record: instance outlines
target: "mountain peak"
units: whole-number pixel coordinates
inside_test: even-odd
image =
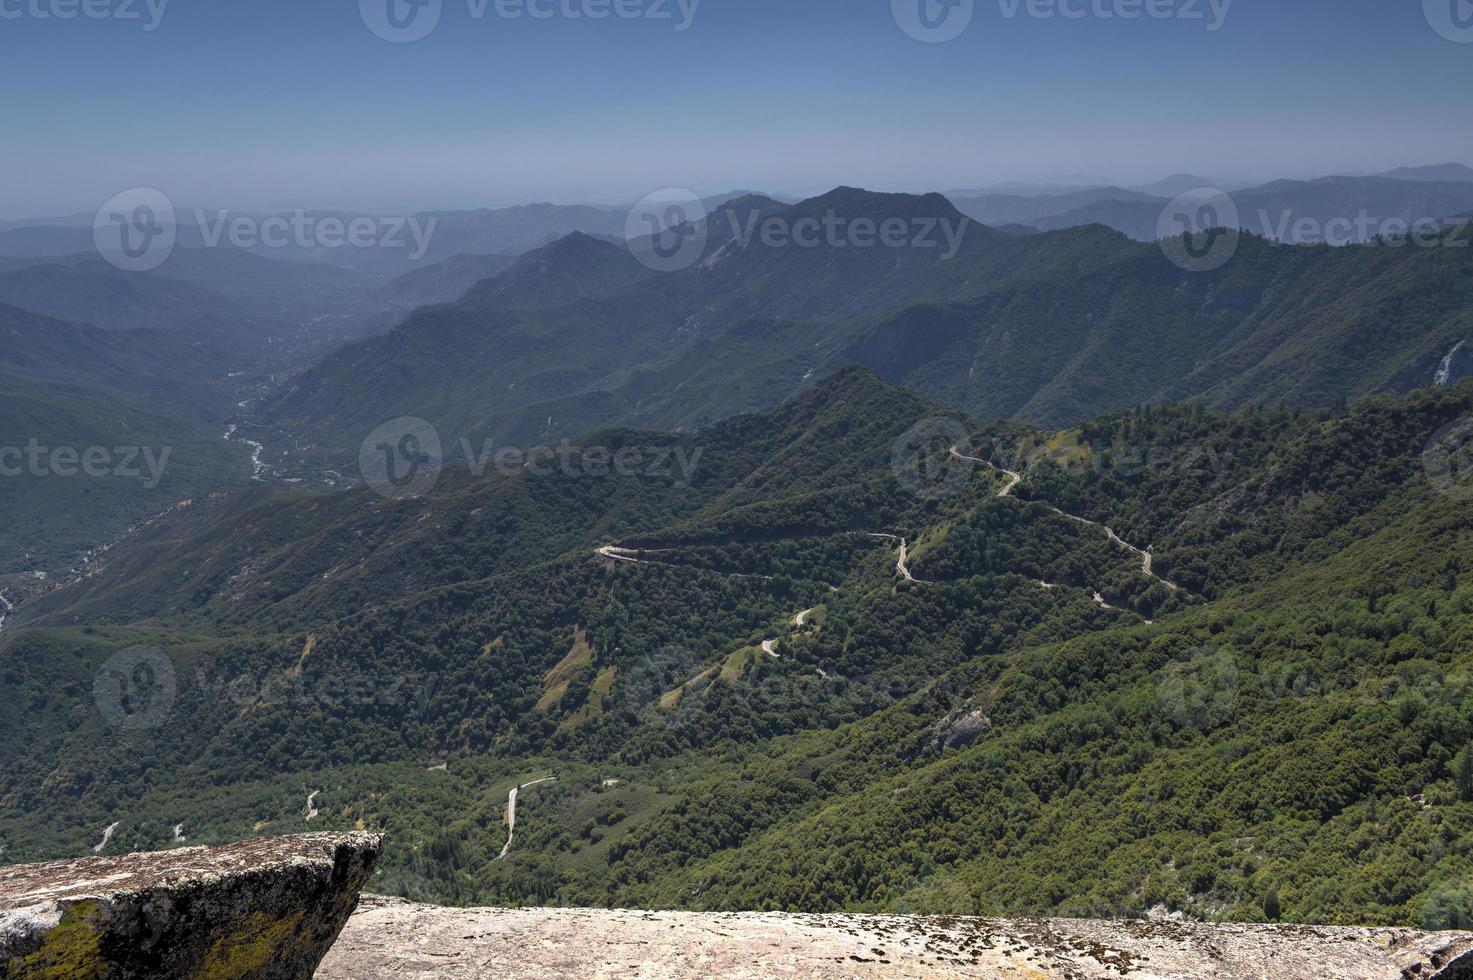
[[[724,200],[717,206],[710,208],[712,212],[729,210],[738,211],[749,211],[753,210],[762,211],[779,209],[785,207],[783,203],[763,194],[757,193],[748,193]]]
[[[832,406],[844,406],[845,413],[856,412],[875,419],[889,417],[892,408],[900,405],[905,415],[942,414],[946,411],[915,391],[895,385],[884,379],[873,367],[851,362],[817,381],[811,387],[794,396],[786,406],[800,412],[826,411]]]
[[[554,306],[617,290],[641,277],[644,270],[625,247],[581,231],[575,231],[522,256],[509,269],[472,287],[463,297],[462,304],[473,307],[534,308]]]
[[[576,230],[526,254],[524,258],[538,256],[546,258],[555,258],[587,256],[611,250],[621,250],[619,246],[606,239],[600,238],[580,230]]]
[[[1473,182],[1473,169],[1462,163],[1453,162],[1437,165],[1405,167],[1397,168],[1379,175],[1380,176],[1399,180],[1433,182]]]
[[[790,211],[807,214],[831,211],[850,217],[870,217],[879,220],[891,217],[928,217],[960,219],[964,217],[946,197],[939,193],[915,194],[875,192],[850,186],[840,186],[829,192],[791,206]]]

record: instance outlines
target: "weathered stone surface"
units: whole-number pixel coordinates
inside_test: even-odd
[[[192,847],[164,852],[93,858],[0,868],[0,978],[105,978],[208,977],[309,978],[357,904],[359,894],[383,847],[380,836],[367,834],[316,834],[258,840],[220,847]]]
[[[929,977],[1165,980],[1169,978],[1232,980],[1453,980],[1473,976],[1473,933],[1428,934],[1411,930],[1064,920],[1000,920],[857,915],[705,914],[632,911],[444,909],[368,895],[319,969],[318,980],[389,976],[515,980],[616,977],[661,978],[912,978]]]

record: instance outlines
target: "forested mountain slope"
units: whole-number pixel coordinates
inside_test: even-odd
[[[392,333],[343,350],[305,373],[263,409],[266,421],[316,447],[321,466],[353,459],[365,435],[387,419],[411,415],[435,424],[452,460],[464,455],[463,442],[527,445],[608,425],[692,430],[736,413],[767,409],[826,374],[855,362],[980,418],[1011,418],[1053,428],[1142,403],[1196,399],[1225,411],[1279,399],[1299,408],[1327,407],[1339,398],[1404,392],[1431,382],[1444,355],[1469,334],[1473,305],[1473,253],[1466,229],[1448,230],[1437,247],[1390,244],[1348,248],[1283,246],[1245,234],[1230,261],[1210,272],[1188,272],[1170,262],[1162,250],[1096,226],[1022,237],[971,223],[943,199],[842,190],[796,205],[743,197],[708,218],[703,258],[685,271],[655,274],[609,243],[581,236],[524,258],[516,267],[476,287],[460,303],[421,311]],[[768,221],[786,230],[831,219],[844,228],[889,217],[913,227],[960,228],[953,254],[940,230],[934,248],[856,248],[820,237],[813,248],[761,234]]]
[[[204,343],[186,344],[160,330],[116,331],[64,322],[0,304],[0,439],[4,472],[0,474],[1,574],[51,568],[115,538],[131,523],[153,516],[197,495],[250,480],[247,453],[219,438],[232,408],[229,389],[221,383],[230,367],[224,354]]]
[[[374,887],[441,901],[1136,915],[1159,903],[1197,915],[1256,919],[1276,902],[1286,919],[1443,923],[1468,915],[1473,786],[1467,645],[1473,602],[1461,555],[1471,534],[1458,475],[1423,465],[1430,440],[1473,410],[1473,384],[1319,412],[1261,409],[1225,416],[1194,407],[1122,412],[1058,434],[1009,425],[981,429],[863,370],[848,369],[767,414],[742,416],[690,436],[609,431],[581,439],[554,471],[448,472],[425,498],[388,501],[366,489],[324,499],[264,491],[208,501],[143,531],[91,578],[29,605],[0,650],[0,696],[26,710],[3,715],[0,838],[8,861],[76,851],[116,820],[115,848],[165,844],[181,820],[195,841],[289,828],[383,826],[403,841]],[[634,445],[679,449],[694,466],[601,473],[601,450]],[[510,852],[502,817],[508,789],[548,774],[557,780],[524,789]],[[98,668],[109,662],[149,667],[117,700]]]

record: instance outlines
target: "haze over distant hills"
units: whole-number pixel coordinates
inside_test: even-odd
[[[1236,211],[1236,226],[1258,235],[1307,245],[1324,241],[1339,245],[1366,241],[1387,229],[1403,228],[1414,222],[1436,222],[1473,213],[1473,171],[1460,164],[1406,169],[1374,177],[1344,176],[1302,180],[1280,180],[1253,186],[1229,186],[1189,175],[1178,175],[1141,189],[1106,186],[1052,189],[1043,193],[954,192],[950,197],[964,213],[989,225],[1019,224],[1048,231],[1095,223],[1114,228],[1139,241],[1153,241],[1160,236],[1163,212],[1177,196],[1205,190],[1218,192],[1215,207],[1229,200]],[[1339,231],[1342,222],[1349,222],[1349,230]]]
[[[0,467],[33,445],[45,465],[0,480],[0,700],[27,708],[0,716],[0,843],[7,861],[75,852],[112,826],[103,849],[171,846],[182,820],[192,839],[228,839],[295,826],[394,825],[403,839],[375,886],[432,901],[1142,915],[1161,906],[1195,916],[1338,918],[1438,927],[1473,909],[1473,897],[1448,884],[1473,871],[1473,729],[1464,715],[1467,508],[1423,454],[1473,409],[1473,256],[1468,227],[1439,220],[1436,240],[1323,246],[1211,231],[1156,243],[1165,196],[1199,179],[1181,174],[1146,188],[1052,188],[1046,193],[898,194],[843,187],[801,202],[748,193],[703,200],[704,217],[625,242],[629,215],[592,207],[443,212],[420,262],[303,248],[202,247],[195,228],[155,270],[129,273],[76,246],[87,225],[0,230],[0,421]],[[1452,214],[1473,191],[1442,166],[1409,175],[1272,182],[1231,192],[1241,215],[1325,221],[1363,211]],[[173,678],[160,722],[117,735],[93,685],[124,663],[130,700]],[[364,459],[384,450],[406,454],[424,490],[395,495]],[[510,790],[532,784],[511,851],[501,829]],[[102,452],[106,473],[77,478],[69,453]]]
[[[1461,163],[1447,163],[1449,164],[1415,167],[1400,167],[1384,173],[1379,176],[1397,180],[1445,182],[1473,182],[1473,169]]]
[[[771,404],[838,367],[856,362],[979,416],[1061,425],[1136,403],[1197,398],[1222,409],[1280,399],[1305,408],[1379,392],[1401,392],[1430,383],[1443,357],[1468,334],[1470,249],[1299,249],[1245,235],[1234,260],[1213,273],[1191,273],[1173,266],[1155,245],[1138,244],[1097,225],[1021,237],[974,224],[965,228],[955,257],[943,261],[940,250],[768,247],[756,238],[744,245],[729,229],[772,218],[787,223],[830,212],[850,222],[899,214],[962,226],[966,219],[941,197],[905,197],[842,189],[793,207],[753,197],[711,217],[703,258],[683,272],[653,275],[614,244],[578,235],[535,253],[448,306],[421,311],[391,333],[342,350],[300,376],[261,408],[270,423],[345,459],[378,420],[404,415],[431,419],[447,441],[530,443],[611,423],[689,428]],[[1415,297],[1419,314],[1402,313]]]
[[[181,343],[210,357],[211,392],[159,403],[154,432],[177,424],[181,440],[198,442],[200,426],[233,433],[216,486],[288,477],[325,489],[352,478],[360,442],[378,423],[401,416],[423,417],[439,427],[450,460],[485,441],[527,446],[611,424],[696,429],[736,413],[765,409],[836,369],[855,362],[979,416],[1063,426],[1128,404],[1194,398],[1224,409],[1272,399],[1308,407],[1372,393],[1408,391],[1439,375],[1456,381],[1468,359],[1449,352],[1469,336],[1465,248],[1297,250],[1245,236],[1233,261],[1214,273],[1184,273],[1155,247],[1126,238],[1154,239],[1164,202],[1144,189],[1097,188],[960,198],[878,194],[846,188],[795,204],[756,194],[708,197],[703,250],[684,271],[654,272],[621,244],[628,215],[600,208],[551,206],[438,213],[430,248],[407,269],[401,249],[391,258],[340,255],[343,249],[201,247],[195,227],[154,272],[125,273],[97,257],[82,221],[0,230],[0,274],[0,303],[67,323],[137,335],[121,368],[148,354],[165,364]],[[1233,192],[1246,226],[1266,213],[1319,221],[1336,214],[1473,212],[1473,182],[1447,182],[1453,165],[1408,170],[1420,179],[1351,177],[1279,182]],[[769,244],[755,229],[769,219],[786,228],[831,216],[843,226],[895,219],[932,232],[924,247],[847,248],[835,242]],[[139,519],[175,504],[161,493],[130,512]],[[42,497],[28,525],[43,540],[51,532]],[[1197,181],[1179,174],[1152,188],[1164,193]]]
[[[100,960],[151,973],[449,975],[728,975],[1089,977],[1473,980],[1473,138],[1467,126],[1473,0],[998,0],[646,0],[0,1],[0,80],[7,82],[0,220],[0,980],[98,974]],[[88,869],[127,869],[143,851],[143,913],[118,915]],[[377,948],[367,959],[320,959],[337,936]],[[200,857],[234,869],[200,893]],[[335,915],[300,914],[325,892]]]

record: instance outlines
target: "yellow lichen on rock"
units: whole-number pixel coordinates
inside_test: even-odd
[[[91,921],[99,906],[96,901],[79,901],[67,908],[58,924],[47,932],[40,948],[25,956],[11,961],[3,975],[8,980],[88,980],[103,977],[100,950],[102,936]]]
[[[205,955],[198,974],[199,980],[221,980],[256,975],[270,964],[291,939],[301,923],[305,910],[299,910],[283,918],[276,918],[265,912],[258,912],[252,915],[246,927],[229,936],[222,937],[214,943]]]

